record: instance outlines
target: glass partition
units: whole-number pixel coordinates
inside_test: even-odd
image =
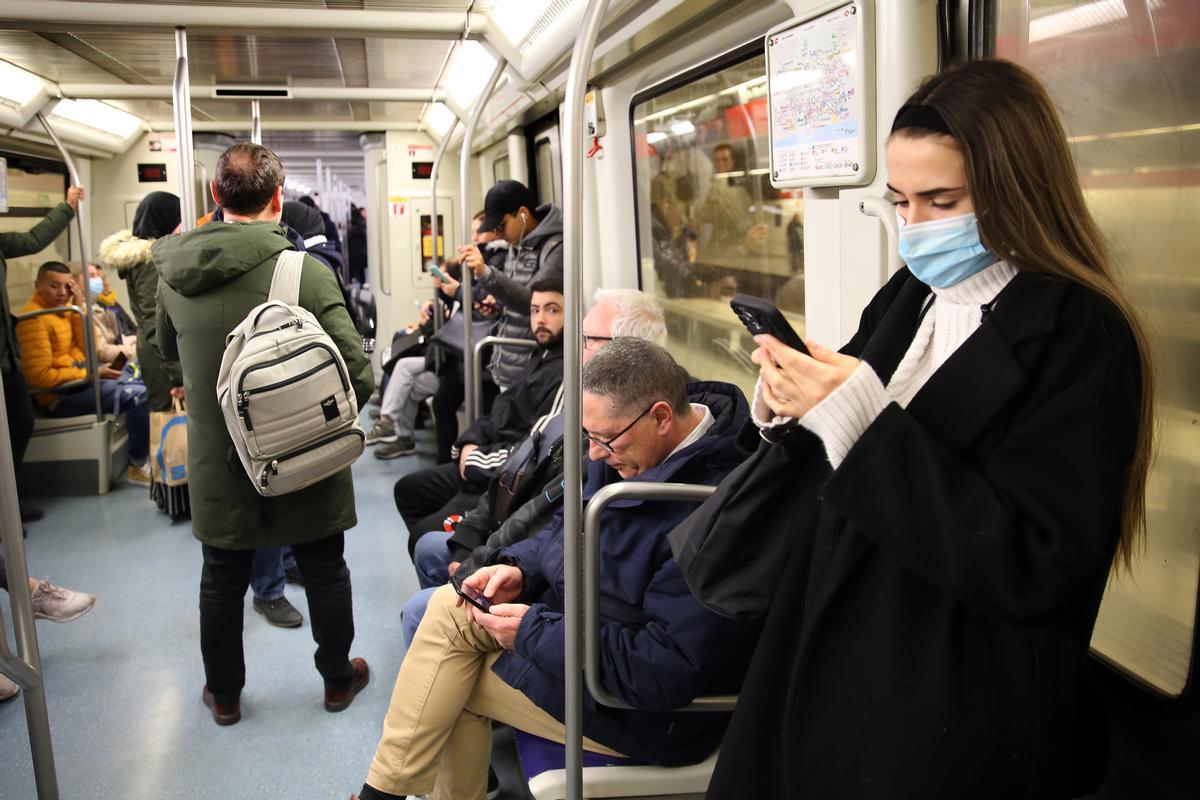
[[[1157,0],[1147,3],[1046,0],[999,0],[996,54],[1030,67],[1048,87],[1060,107],[1089,206],[1103,230],[1150,329],[1157,355],[1158,453],[1147,497],[1148,546],[1136,563],[1134,575],[1111,580],[1092,640],[1092,651],[1156,691],[1172,697],[1181,694],[1189,676],[1200,567],[1200,425],[1200,109],[1196,77],[1200,72],[1200,5],[1188,0]]]
[[[737,292],[763,297],[779,306],[799,334],[804,335],[803,211],[800,192],[777,191],[770,186],[765,65],[759,46],[754,53],[635,98],[632,107],[641,288],[658,299],[666,310],[671,352],[694,377],[732,382],[751,394],[757,373],[749,357],[755,345],[729,307],[728,300]]]

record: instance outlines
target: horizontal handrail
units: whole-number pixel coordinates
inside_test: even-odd
[[[85,347],[89,346],[90,337],[88,337],[88,313],[76,304],[45,309],[40,309],[15,315],[18,322],[50,314],[66,313],[74,313],[79,314],[84,325]],[[47,388],[29,388],[30,394],[55,394],[90,385],[94,378],[91,368],[94,359],[87,358],[85,353],[85,368],[86,374],[84,378]]]
[[[484,348],[495,345],[504,346],[509,346],[534,350],[540,346],[536,340],[512,338],[512,337],[488,336],[483,338],[474,345],[474,357],[473,361],[474,377],[473,387],[474,407],[477,413],[482,414],[482,377],[483,365],[481,354]],[[475,419],[469,419],[468,424],[474,423]],[[465,316],[470,317],[469,313]]]
[[[584,563],[585,683],[590,694],[599,703],[610,707],[629,709],[634,708],[613,695],[599,684],[599,587],[600,553],[600,519],[605,509],[614,502],[625,499],[653,501],[684,501],[703,502],[715,492],[715,486],[673,483],[631,482],[626,481],[604,487],[595,493],[587,503],[584,513]],[[679,711],[732,711],[738,698],[733,695],[697,697],[691,703]],[[568,618],[568,626],[574,622]]]

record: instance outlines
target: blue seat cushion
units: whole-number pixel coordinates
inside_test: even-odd
[[[519,761],[527,781],[544,772],[565,768],[565,746],[519,730],[513,730]],[[583,767],[621,766],[639,766],[644,764],[634,759],[615,757],[583,750]]]

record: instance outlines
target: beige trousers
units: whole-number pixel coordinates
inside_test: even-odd
[[[456,607],[456,592],[447,584],[434,593],[399,672],[367,781],[371,787],[391,794],[430,795],[431,800],[483,800],[486,794],[487,772],[491,751],[491,719],[541,737],[562,743],[566,734],[563,725],[490,670],[503,651],[490,633],[469,622],[465,607]],[[611,755],[621,755],[587,738],[583,745],[590,751]]]

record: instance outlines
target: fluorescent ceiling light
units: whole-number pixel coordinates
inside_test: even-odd
[[[510,42],[519,46],[530,30],[555,0],[498,0],[489,16],[489,25],[495,25]]]
[[[469,108],[482,91],[496,65],[496,61],[492,56],[480,43],[473,41],[460,42],[455,49],[442,80],[442,86],[458,106],[464,109]]]
[[[652,145],[663,141],[669,138],[669,134],[663,131],[653,131],[647,134],[646,139],[647,143]]]
[[[424,123],[436,133],[439,138],[445,136],[456,120],[455,114],[444,104],[439,101],[430,105],[423,119]]]
[[[1044,40],[1059,37],[1124,20],[1129,16],[1122,0],[1098,0],[1065,10],[1052,13],[1030,21],[1029,26],[1029,42],[1033,43]]]
[[[670,123],[669,128],[673,135],[682,136],[694,133],[695,127],[691,121],[685,120],[676,120]]]
[[[56,104],[51,115],[125,139],[144,127],[141,119],[129,113],[97,100],[79,100],[63,99]]]
[[[44,81],[37,76],[8,62],[0,61],[0,97],[21,106],[31,101],[45,86]]]

